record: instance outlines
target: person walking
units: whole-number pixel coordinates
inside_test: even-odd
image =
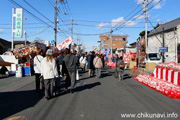
[[[64,52],[62,50],[61,54],[58,59],[59,69],[59,74],[61,78],[62,76],[62,64],[64,56]]]
[[[65,83],[65,85],[66,90],[67,92],[69,87],[70,92],[73,93],[74,85],[75,87],[76,77],[76,67],[77,59],[75,55],[71,54],[69,49],[67,47],[65,50],[65,56],[63,60],[63,74],[66,74],[67,75]]]
[[[86,59],[85,55],[83,53],[79,60],[80,66],[83,72],[84,70],[85,72]]]
[[[119,81],[122,81],[123,80],[123,76],[124,72],[125,64],[123,60],[123,57],[121,56],[117,63],[119,75]]]
[[[88,57],[88,64],[87,68],[89,69],[89,77],[94,76],[95,69],[93,63],[93,61],[95,57],[94,53],[95,55],[95,52],[93,50]]]
[[[102,69],[104,69],[105,63],[104,55],[102,54],[101,53],[101,58],[103,66]]]
[[[95,68],[96,74],[96,78],[100,78],[101,76],[101,70],[103,66],[103,65],[100,54],[97,54],[93,61],[93,64]]]
[[[54,78],[57,77],[58,77],[57,67],[55,59],[53,57],[53,51],[50,49],[48,49],[46,53],[46,57],[44,58],[43,59],[41,63],[41,74],[44,78],[45,86],[45,97],[48,101],[52,96],[53,98],[53,88]]]
[[[115,78],[118,78],[119,77],[118,70],[118,65],[117,64],[119,60],[118,54],[115,54],[113,60],[113,61],[115,64]]]
[[[43,57],[42,55],[43,51],[42,49],[38,49],[37,52],[37,54],[34,58],[34,62],[33,66],[34,64],[35,77],[36,89],[36,93],[38,93],[39,95],[40,91],[40,83],[41,69],[41,64]],[[44,87],[42,82],[42,90],[44,90]]]

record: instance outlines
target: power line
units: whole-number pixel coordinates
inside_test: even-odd
[[[142,9],[140,11],[136,12],[136,14],[133,15],[132,17],[130,17],[127,22],[125,22],[125,24],[121,24],[121,26],[118,27],[113,31],[118,30],[123,27],[129,22],[130,19],[133,18],[136,15],[143,10]],[[79,34],[80,35],[90,36],[90,35],[99,35],[99,34]],[[155,6],[160,3],[162,0],[161,0],[157,3],[155,5],[149,9],[148,9],[148,11],[151,10]],[[150,3],[147,4],[148,5],[151,4],[154,0],[152,0]],[[110,32],[101,33],[101,34],[106,34]],[[138,17],[136,18],[137,19]],[[141,15],[142,15],[143,13]],[[122,26],[122,25],[124,25]],[[135,18],[134,18],[135,19]]]
[[[35,15],[30,12],[22,6],[13,0],[8,0],[8,1],[17,6],[23,8],[23,10],[24,10],[32,16],[43,23],[47,25],[49,25],[47,26],[54,28],[52,26],[45,22],[41,19],[39,18]]]
[[[154,27],[149,19],[150,18],[147,19],[153,28],[154,28]],[[160,43],[161,45],[162,43],[156,35],[155,36]],[[156,28],[155,30],[157,31]]]
[[[33,9],[38,13],[49,21],[54,24],[54,22],[53,22],[48,18],[40,12],[29,3],[25,0],[22,0]]]
[[[83,20],[79,20],[73,19],[73,20],[81,22],[86,22],[99,23],[127,23],[125,22],[115,22],[103,21],[95,21]],[[137,22],[140,23],[146,23],[144,22]],[[157,22],[152,22],[155,23],[159,23]],[[69,21],[71,20],[66,20]]]
[[[131,18],[133,18],[136,14],[140,12],[139,10],[134,16],[130,17],[130,19],[128,19],[127,23],[126,21],[126,24],[124,24],[116,28],[114,31],[118,30],[122,28],[127,24]],[[153,6],[146,11],[148,11],[152,9],[153,8],[163,0],[161,0],[158,2]],[[153,2],[155,0],[153,0],[146,5],[147,6]],[[138,18],[139,16],[138,17],[133,19],[133,20]],[[140,14],[141,15],[144,13]],[[141,8],[141,10],[142,10],[142,9]]]
[[[32,37],[30,36],[35,36],[40,34],[44,32],[48,29],[50,28],[48,26],[47,28],[43,30],[36,34],[28,35],[28,36]]]
[[[74,18],[72,14],[71,10],[68,3],[68,0],[64,0],[66,1],[66,4],[64,4],[68,6],[67,7],[71,15],[71,18],[69,19],[73,19],[74,22],[74,19],[72,18]],[[77,26],[77,28],[75,29],[79,30],[81,29]],[[76,22],[73,23],[78,24]]]
[[[95,26],[93,25],[80,24],[73,24],[76,25],[82,26],[93,27],[98,27],[98,25]],[[146,28],[144,26],[142,27],[127,27],[129,26],[125,27],[126,28]],[[110,28],[112,27],[104,26],[106,27],[102,27],[105,28]],[[149,27],[151,27],[150,25]],[[114,28],[115,28],[115,27],[114,26]]]
[[[54,29],[54,27],[50,25],[46,22],[45,22],[41,19],[29,11],[19,4],[13,0],[8,0],[8,1],[17,6],[23,8],[23,10],[24,10],[33,17],[43,23]],[[59,35],[59,34],[58,33],[58,35]]]

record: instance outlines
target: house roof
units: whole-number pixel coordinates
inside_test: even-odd
[[[0,43],[1,43],[5,46],[10,46],[11,44],[12,43],[8,41],[1,38],[0,39]]]
[[[178,18],[176,19],[171,21],[164,24],[162,24],[157,28],[152,30],[148,35],[148,36],[152,36],[156,34],[161,33],[163,31],[163,27],[165,32],[166,31],[173,29],[172,30],[179,25],[180,25],[180,18]]]
[[[13,41],[15,45],[20,44],[25,44],[25,41]],[[30,42],[28,41],[26,41],[26,44],[30,44]]]
[[[113,35],[111,36],[114,37],[128,37],[128,35]],[[100,34],[100,37],[110,37],[111,35],[109,34]]]
[[[136,42],[134,42],[128,45],[132,45],[131,46],[136,44]]]
[[[10,47],[11,45],[11,41],[3,40],[5,39],[0,38],[0,43],[1,43],[5,46],[6,46]],[[25,42],[23,41],[13,41],[14,43],[14,45],[23,44],[25,44]],[[28,41],[26,41],[26,44],[30,44],[30,42]]]

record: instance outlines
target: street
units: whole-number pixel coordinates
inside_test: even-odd
[[[79,71],[80,76],[80,80],[77,81],[76,87],[73,94],[70,93],[66,94],[62,94],[53,98],[49,100],[45,99],[43,94],[38,96],[35,92],[35,87],[34,76],[29,76],[21,78],[4,78],[0,79],[0,119],[13,120],[9,118],[25,120],[108,120],[131,119],[146,119],[152,117],[146,114],[160,114],[165,115],[163,120],[177,118],[180,113],[180,99],[172,99],[139,83],[131,78],[127,77],[130,70],[125,70],[124,79],[123,81],[119,81],[118,79],[114,78],[114,73],[112,68],[105,67],[102,71],[102,77],[99,79],[94,77],[88,78],[88,71],[84,72]],[[136,114],[136,117],[123,117],[122,113],[123,114]],[[11,82],[5,84],[4,80],[8,80]],[[172,113],[173,114],[168,119],[167,115]],[[9,79],[14,79],[14,81],[10,81]],[[151,119],[160,119],[154,117]],[[64,82],[62,80],[62,85]]]

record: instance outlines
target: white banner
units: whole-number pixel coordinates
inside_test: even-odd
[[[70,37],[63,42],[56,47],[59,49],[59,50],[67,48],[69,48],[69,46],[73,41]]]
[[[16,38],[22,38],[23,32],[23,18],[22,20],[23,16],[23,9],[21,8],[17,8],[16,11],[16,35],[15,33]]]

